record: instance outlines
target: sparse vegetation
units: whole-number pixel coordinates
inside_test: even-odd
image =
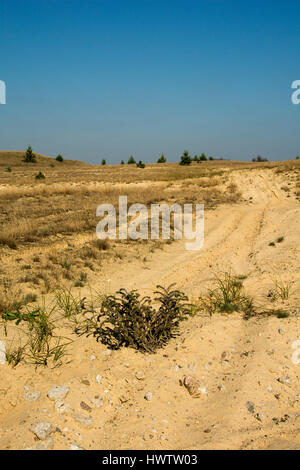
[[[38,180],[45,179],[45,175],[41,172],[39,172],[39,173],[35,175],[35,179]]]
[[[60,162],[63,162],[64,160],[61,154],[59,154],[58,156],[57,154],[56,161]]]
[[[273,301],[275,301],[279,299],[284,300],[288,300],[290,296],[291,289],[292,283],[290,282],[285,282],[276,280],[274,283],[274,288],[269,292],[268,297]]]
[[[208,292],[208,296],[204,296],[199,299],[199,305],[201,310],[207,311],[211,315],[218,312],[230,313],[235,312],[242,312],[246,313],[254,310],[253,299],[246,295],[243,288],[243,284],[241,279],[233,275],[229,272],[225,272],[222,276],[215,276],[215,287]]]

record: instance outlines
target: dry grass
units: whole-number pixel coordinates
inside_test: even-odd
[[[161,165],[155,164],[147,165],[145,169],[140,169],[132,165],[103,166],[68,160],[61,163],[52,158],[37,154],[37,163],[29,164],[22,162],[23,152],[0,152],[0,257],[2,264],[0,271],[0,281],[7,277],[14,283],[43,292],[47,292],[64,281],[83,283],[80,279],[82,273],[101,269],[102,263],[132,255],[134,245],[140,243],[131,241],[110,243],[97,240],[95,233],[97,222],[96,209],[99,204],[110,203],[117,207],[120,194],[128,196],[128,205],[139,202],[149,207],[152,203],[204,203],[206,210],[221,204],[237,203],[242,197],[238,187],[230,181],[235,170],[254,168],[278,169],[284,171],[295,166],[300,169],[298,162],[282,163],[248,163],[221,161],[204,162],[186,167],[173,163]],[[163,242],[149,240],[147,250],[152,251],[162,246]],[[34,177],[40,171],[46,175],[45,180],[37,182]],[[25,273],[21,266],[26,264],[31,266]],[[12,172],[6,171],[9,166]]]

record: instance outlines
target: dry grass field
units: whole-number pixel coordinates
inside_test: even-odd
[[[99,166],[68,160],[62,162],[37,154],[37,163],[22,163],[23,152],[2,152],[0,156],[0,338],[6,345],[6,364],[1,365],[0,404],[0,449],[46,448],[119,449],[231,449],[300,448],[300,365],[292,360],[294,342],[300,340],[299,249],[300,221],[300,161],[257,163],[211,161],[182,166],[177,163],[151,164],[142,169],[132,165]],[[188,296],[193,305],[188,320],[179,325],[179,333],[153,354],[130,347],[108,348],[97,334],[97,319],[105,296],[122,288],[135,289],[152,299],[156,285],[168,286],[173,283]],[[205,244],[200,252],[185,251],[184,240],[129,240],[99,241],[96,236],[96,207],[103,203],[118,204],[119,195],[127,195],[129,203],[203,203],[205,207]],[[184,385],[184,376],[196,378],[200,386],[200,396],[193,398]],[[51,387],[67,385],[68,392],[52,402],[47,395]],[[49,422],[47,437],[40,438],[32,429],[39,422]],[[46,178],[35,179],[40,171]]]

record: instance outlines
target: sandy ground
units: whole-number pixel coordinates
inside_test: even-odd
[[[102,292],[112,292],[121,287],[137,288],[143,293],[150,293],[157,284],[168,285],[174,282],[192,298],[197,298],[211,285],[214,273],[231,269],[235,274],[247,275],[244,285],[247,292],[263,305],[268,302],[267,295],[276,280],[293,282],[290,300],[278,302],[278,306],[291,312],[289,318],[262,317],[244,320],[242,314],[197,316],[183,323],[181,336],[171,341],[166,348],[153,355],[145,355],[126,349],[110,352],[93,338],[80,337],[73,345],[71,363],[54,370],[21,366],[13,369],[7,365],[0,366],[0,449],[48,448],[68,449],[73,445],[88,449],[300,449],[300,365],[292,361],[293,341],[300,340],[299,267],[300,204],[282,189],[282,176],[257,170],[236,172],[234,177],[246,201],[230,207],[221,207],[205,214],[205,247],[199,252],[185,251],[184,242],[176,242],[152,253],[145,264],[137,260],[130,263],[121,261],[103,268],[103,273],[92,281]],[[192,398],[179,382],[185,374],[196,376],[207,391],[199,398]],[[53,385],[66,385],[70,388],[64,399],[65,413],[59,413],[46,393]],[[50,422],[53,426],[51,437],[45,441],[37,441],[30,427],[40,421]],[[285,240],[274,247],[268,245],[281,236]],[[33,402],[29,392],[40,392],[39,397]],[[145,400],[146,393],[151,393],[151,400]]]

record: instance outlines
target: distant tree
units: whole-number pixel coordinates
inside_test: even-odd
[[[39,172],[39,173],[35,175],[35,179],[39,180],[40,179],[45,179],[45,175],[41,172]]]
[[[214,159],[211,155],[209,158],[209,161],[213,161]]]
[[[124,160],[121,160],[121,165],[124,165],[125,164]]]
[[[194,155],[193,160],[193,161],[198,163],[199,162],[199,158],[198,155]]]
[[[145,164],[140,160],[139,161],[136,165],[138,168],[145,168]]]
[[[299,160],[300,157],[298,156],[297,155],[295,159],[298,160]]]
[[[32,150],[32,148],[33,147],[29,146],[28,147],[25,154],[24,153],[23,162],[30,163],[36,163],[36,157]]]
[[[56,161],[60,162],[63,162],[64,160],[61,154],[59,154],[58,156],[57,154]]]
[[[101,165],[106,165],[106,160],[104,159],[102,159]]]
[[[161,157],[158,158],[157,163],[166,163],[167,160],[166,159],[163,153],[162,153]]]
[[[202,153],[199,158],[200,158],[200,161],[207,161],[207,158],[205,154],[203,153]]]
[[[188,151],[186,149],[183,153],[182,157],[181,155],[181,160],[179,164],[182,165],[190,165],[192,161]]]
[[[133,156],[131,155],[128,161],[128,164],[136,164],[136,162]]]
[[[259,155],[257,157],[252,159],[252,162],[268,162],[268,159],[263,157]]]

